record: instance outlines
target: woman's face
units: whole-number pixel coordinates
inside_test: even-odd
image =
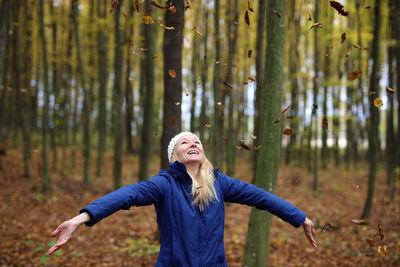
[[[200,163],[202,162],[204,156],[204,152],[203,147],[200,142],[198,138],[192,135],[188,134],[181,137],[176,144],[175,149],[176,155],[178,160],[184,164],[193,163],[197,162]]]

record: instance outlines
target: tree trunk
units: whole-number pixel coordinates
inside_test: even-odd
[[[214,111],[213,134],[212,138],[213,150],[213,160],[214,166],[218,167],[222,167],[221,164],[222,163],[221,159],[222,143],[221,141],[223,125],[221,122],[223,122],[223,112],[224,108],[221,103],[222,101],[221,78],[220,77],[221,70],[220,65],[221,58],[220,39],[220,27],[219,19],[220,7],[220,0],[215,0],[214,5],[215,5],[214,22],[214,28],[215,50],[216,51],[215,58],[213,84],[214,107]]]
[[[271,0],[267,2],[267,40],[265,74],[265,90],[262,97],[265,104],[260,115],[263,122],[271,122],[281,114],[281,110],[283,78],[284,38],[284,27],[285,1],[275,0]],[[260,187],[273,193],[275,190],[276,182],[279,166],[281,142],[281,129],[280,125],[271,123],[263,123],[261,126],[260,143],[264,146],[257,152],[259,153],[256,174],[255,185]],[[268,243],[271,224],[271,214],[252,207],[249,224],[244,257],[244,265],[249,266],[267,266],[268,260]],[[274,11],[281,13],[282,18],[277,18]]]
[[[204,52],[203,61],[201,65],[201,72],[202,94],[201,102],[200,119],[200,124],[199,128],[200,132],[200,138],[204,143],[205,141],[205,125],[207,121],[207,117],[206,112],[208,105],[207,96],[206,91],[207,93],[207,86],[208,68],[207,51],[208,29],[208,18],[209,14],[208,7],[208,0],[206,5],[203,9],[205,13],[204,16],[205,29],[205,33],[203,39],[203,46]]]
[[[44,29],[44,7],[43,0],[40,0],[39,13],[39,20],[40,24],[39,28],[39,32],[42,44],[43,69],[44,98],[44,102],[42,114],[42,150],[43,172],[43,177],[42,192],[47,193],[50,189],[50,176],[48,167],[47,148],[48,123],[49,99],[48,71],[47,50],[46,39]]]
[[[108,74],[107,69],[108,60],[107,60],[106,35],[103,31],[102,27],[98,27],[97,34],[97,43],[98,69],[99,89],[98,118],[97,122],[98,136],[96,167],[96,177],[100,178],[102,175],[102,170],[104,162],[104,153],[106,145],[107,119],[106,99],[107,93],[107,78]],[[105,19],[107,13],[106,10],[106,0],[98,0],[97,7],[97,12],[99,19]]]
[[[144,93],[143,122],[140,153],[140,159],[139,180],[146,180],[148,177],[149,164],[151,159],[152,151],[152,147],[151,145],[153,137],[153,124],[154,118],[153,114],[154,112],[153,108],[154,104],[154,59],[153,57],[155,53],[155,38],[154,34],[155,28],[155,24],[143,24],[144,38],[146,41],[144,45],[146,50],[145,58],[142,66],[143,75],[144,79],[143,88],[142,88]],[[151,7],[150,1],[145,1],[145,7],[146,13]]]
[[[238,18],[238,0],[234,0],[233,6],[228,7],[227,17],[228,23],[227,31],[229,47],[228,54],[228,62],[226,79],[229,84],[233,84],[232,72],[233,66],[233,61],[235,58],[236,52],[236,48],[238,32],[238,26],[235,22]],[[227,136],[226,157],[227,163],[227,174],[234,177],[235,169],[235,151],[236,153],[235,142],[234,117],[233,115],[234,111],[233,104],[234,106],[233,88],[227,88],[227,100],[229,101],[228,108],[228,123]],[[228,21],[232,20],[232,22]]]
[[[7,83],[8,61],[9,37],[8,39],[9,23],[9,0],[3,0],[1,4],[0,11],[0,39],[3,42],[0,42],[0,88],[3,88],[3,90],[0,90],[0,141],[2,141],[4,137],[4,126],[6,119],[5,112],[7,92],[6,87],[7,89]]]
[[[190,96],[191,98],[190,119],[190,131],[194,133],[196,129],[196,123],[195,114],[196,106],[197,84],[197,67],[199,59],[199,44],[200,40],[198,40],[198,36],[194,33],[193,32],[192,43],[192,57],[191,68],[192,84],[193,88],[192,92]],[[199,21],[199,16],[200,12],[196,12],[196,16],[195,21]]]
[[[372,48],[372,56],[373,64],[370,79],[370,90],[377,93],[369,96],[369,107],[370,115],[368,119],[369,121],[368,142],[369,175],[367,196],[361,218],[369,218],[371,213],[372,208],[376,174],[379,149],[379,133],[378,129],[379,121],[379,108],[374,106],[374,101],[379,95],[379,48],[380,26],[380,0],[375,0],[375,4],[374,11],[375,17]]]
[[[84,148],[83,152],[84,156],[84,182],[90,183],[90,155],[91,151],[90,132],[90,96],[89,91],[86,87],[86,78],[85,76],[83,59],[81,53],[81,48],[79,35],[78,14],[78,3],[74,2],[76,3],[72,3],[74,11],[73,13],[75,33],[75,37],[77,53],[78,71],[80,76],[81,84],[84,95],[83,112],[82,111],[83,121],[82,119],[84,129],[83,134],[83,142]]]
[[[176,8],[176,13],[172,14],[171,12],[167,11],[165,15],[165,19],[167,26],[171,26],[173,21],[179,21],[181,24],[174,25],[175,29],[174,31],[164,31],[163,54],[164,52],[164,95],[163,118],[163,128],[161,144],[161,168],[168,169],[169,162],[168,155],[168,145],[172,137],[181,131],[181,106],[174,103],[181,102],[182,94],[182,50],[183,40],[184,18],[184,0],[174,0],[174,4]],[[171,77],[168,72],[172,69],[177,73],[175,78]],[[180,31],[182,33],[177,36]]]

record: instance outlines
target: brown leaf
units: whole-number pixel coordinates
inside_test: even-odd
[[[186,0],[186,4],[185,9],[186,10],[190,8],[191,8],[191,6],[189,0]]]
[[[168,12],[169,11],[173,14],[177,13],[176,12],[176,7],[175,6],[171,6],[168,8]]]
[[[184,88],[186,96],[189,96],[189,92],[187,88]]]
[[[351,219],[350,221],[355,224],[358,225],[367,225],[367,222],[365,220],[361,219],[362,220],[355,219]]]
[[[211,124],[205,124],[204,127],[206,128],[210,128],[211,126]]]
[[[226,81],[224,81],[224,85],[225,85],[230,88],[233,88],[233,86],[229,83]]]
[[[382,227],[379,223],[378,226],[378,232],[381,242],[384,238],[384,236]]]
[[[341,227],[339,226],[335,226],[329,223],[325,226],[321,228],[322,232],[331,231],[340,231]]]
[[[291,105],[288,105],[288,106],[284,108],[281,112],[283,114],[289,109]]]
[[[374,95],[372,94],[376,94],[376,92],[374,91],[369,91],[369,96]]]
[[[252,50],[248,50],[248,57],[251,58],[252,52]]]
[[[241,140],[240,143],[241,148],[245,149],[246,150],[251,151],[251,148],[247,145],[245,144],[243,140]]]
[[[365,9],[370,9],[371,7],[370,6],[366,6]]]
[[[112,9],[111,7],[110,13],[111,13],[116,10],[117,6],[118,6],[119,2],[118,0],[113,0],[112,5]]]
[[[163,24],[160,24],[160,27],[166,30],[174,30],[175,28],[171,26],[172,27],[168,27]]]
[[[167,9],[171,7],[173,5],[171,4],[167,6],[163,6],[154,1],[152,1],[151,4],[158,8],[163,9]]]
[[[348,16],[348,12],[344,11],[344,6],[343,6],[339,3],[335,1],[330,1],[330,5],[335,9],[339,12],[338,13],[344,16]]]
[[[308,21],[312,21],[312,18],[309,12],[308,14]]]
[[[280,123],[280,119],[276,119],[278,120],[274,120],[273,123],[276,123],[274,124],[279,123]]]
[[[249,83],[246,81],[244,81],[243,84],[246,85]]]
[[[143,16],[143,18],[142,18],[144,23],[147,24],[153,24],[154,23],[152,17],[150,16]]]
[[[169,74],[172,78],[176,78],[176,73],[173,69],[169,69],[168,74],[169,72]]]
[[[346,33],[344,33],[346,32],[342,33],[341,38],[341,43],[343,43],[346,39]]]
[[[292,129],[288,128],[287,128],[283,131],[283,135],[284,134],[288,136],[292,135],[292,131],[293,133]]]
[[[386,91],[391,97],[393,94],[396,90],[393,89],[388,86],[386,87]]]
[[[273,11],[278,18],[281,18],[281,16],[279,12],[275,10],[273,10]]]
[[[251,82],[256,82],[256,79],[254,77],[250,76],[249,78],[248,76],[248,80],[253,81]]]
[[[287,115],[287,119],[293,119],[295,117],[293,116]]]
[[[326,114],[323,118],[322,125],[325,130],[328,130],[328,122]]]
[[[309,31],[310,30],[314,28],[321,28],[322,26],[322,24],[320,23],[315,23],[310,27]]]
[[[250,22],[249,17],[247,10],[246,9],[245,16],[245,21],[248,26],[250,26]]]
[[[317,104],[313,104],[314,109],[318,110],[318,105]]]
[[[171,119],[171,124],[174,125],[175,123],[175,118],[173,116]]]
[[[139,0],[135,0],[135,6],[138,13],[139,13]]]
[[[355,71],[351,71],[348,75],[349,80],[353,81],[354,80],[360,78],[362,76],[362,72],[358,70],[353,70]]]
[[[347,57],[351,54],[352,50],[351,46],[349,49],[348,47],[345,57]]]
[[[353,43],[353,47],[357,49],[360,49],[362,47],[360,45]]]
[[[386,256],[388,255],[387,250],[387,246],[385,245],[381,246],[378,246],[378,250],[377,248],[379,254],[382,256]]]
[[[257,137],[258,136],[251,135],[251,136],[254,141]]]
[[[254,146],[254,151],[255,151],[259,150],[262,146],[263,145],[259,145],[255,147]]]
[[[248,1],[248,10],[252,12],[254,12],[254,10],[252,9],[250,1]]]
[[[194,31],[194,33],[201,37],[202,37],[202,35],[196,28],[195,26],[192,30]]]

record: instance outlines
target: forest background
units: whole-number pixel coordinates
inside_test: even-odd
[[[389,0],[309,1],[264,1],[176,0],[171,2],[134,0],[29,0],[19,1],[1,0],[0,5],[0,136],[1,229],[0,263],[8,265],[151,265],[155,262],[159,248],[154,211],[151,207],[132,210],[108,219],[92,229],[81,230],[69,246],[50,258],[44,251],[53,243],[47,235],[61,222],[73,216],[80,208],[96,198],[119,187],[149,178],[168,165],[166,148],[171,137],[183,130],[189,130],[199,135],[213,164],[227,174],[258,185],[287,199],[305,211],[316,224],[317,236],[321,248],[316,251],[309,248],[301,234],[266,213],[234,204],[227,206],[225,244],[229,266],[283,266],[360,266],[400,266],[399,213],[400,114],[398,89],[400,85],[400,1]]]

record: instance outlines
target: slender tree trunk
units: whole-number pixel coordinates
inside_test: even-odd
[[[153,130],[154,112],[153,108],[154,104],[154,69],[155,63],[153,57],[155,53],[155,35],[154,37],[155,25],[153,24],[143,24],[144,35],[146,52],[142,71],[143,71],[144,83],[143,82],[144,101],[144,105],[143,122],[140,153],[140,159],[139,180],[144,180],[148,178],[149,163],[150,163],[152,153],[152,149],[151,145],[153,136]],[[146,1],[145,7],[146,13],[151,7],[150,1]]]
[[[39,11],[39,19],[40,25],[39,31],[42,45],[43,67],[43,73],[44,95],[44,102],[42,114],[42,149],[43,171],[43,183],[42,192],[47,193],[50,189],[50,176],[48,167],[47,148],[48,123],[49,99],[48,71],[47,49],[46,40],[44,29],[44,7],[43,0],[40,0]]]
[[[78,71],[80,76],[81,84],[84,94],[83,113],[82,111],[83,119],[83,126],[84,130],[83,132],[84,136],[83,140],[84,150],[83,152],[84,156],[84,182],[90,183],[90,155],[91,151],[90,132],[90,96],[89,91],[86,87],[86,78],[85,76],[83,59],[81,53],[81,49],[79,32],[78,17],[78,6],[77,8],[78,3],[72,3],[74,11],[74,19],[75,37],[77,52]]]
[[[2,141],[5,135],[4,132],[4,125],[6,121],[5,111],[6,103],[7,91],[7,83],[8,61],[9,37],[8,39],[9,23],[9,0],[3,0],[1,4],[0,11],[0,40],[3,40],[0,43],[0,88],[3,88],[3,90],[0,90],[0,141]]]
[[[379,151],[379,133],[378,129],[379,121],[379,108],[374,106],[374,102],[375,98],[379,96],[379,47],[380,25],[380,0],[375,0],[375,4],[374,11],[375,17],[373,37],[372,50],[372,58],[373,62],[372,71],[370,78],[370,89],[377,93],[369,96],[369,107],[370,115],[368,119],[369,120],[368,145],[369,171],[368,191],[361,218],[369,218],[371,213],[375,184],[375,180],[377,168],[378,155]]]
[[[200,134],[200,138],[204,143],[205,139],[205,125],[207,121],[206,111],[208,106],[207,95],[207,87],[208,67],[207,52],[208,30],[208,18],[209,14],[208,7],[208,0],[207,0],[205,9],[204,7],[203,9],[205,14],[204,15],[205,30],[203,45],[204,52],[203,61],[201,65],[202,66],[201,71],[202,94],[201,102],[200,119],[200,128],[199,126]]]
[[[266,122],[271,122],[276,118],[280,116],[282,99],[284,44],[284,27],[285,1],[275,0],[269,0],[267,3],[267,43],[265,73],[265,90],[263,96],[264,107],[261,114],[261,121]],[[261,128],[260,143],[264,146],[258,151],[259,155],[257,164],[255,184],[260,187],[271,192],[275,191],[277,177],[280,159],[281,137],[281,129],[280,125],[269,123],[262,123]],[[271,224],[271,214],[252,207],[250,218],[243,265],[248,266],[267,266],[268,260],[268,243]],[[282,17],[278,19],[274,12],[275,11],[280,13]]]
[[[108,60],[107,62],[106,34],[104,34],[102,27],[98,27],[97,35],[98,47],[97,54],[98,52],[98,66],[99,88],[98,118],[97,122],[98,134],[98,143],[97,148],[98,150],[96,162],[96,175],[99,179],[102,175],[102,169],[104,161],[104,153],[106,145],[107,117],[106,101],[107,91],[107,74],[108,76],[107,68]],[[98,0],[97,11],[99,19],[105,19],[106,15],[106,0]]]
[[[196,107],[197,84],[197,67],[199,59],[199,45],[200,41],[197,36],[193,32],[192,43],[192,60],[191,64],[192,84],[193,88],[191,96],[190,121],[190,131],[195,133],[196,125],[195,113]],[[200,12],[196,12],[196,16],[195,21],[199,21],[199,16]]]
[[[319,126],[318,128],[317,108],[313,107],[312,111],[311,126],[311,133],[314,137],[313,162],[313,191],[318,191],[318,132]],[[319,84],[318,80],[319,64],[318,37],[318,29],[315,29],[314,34],[314,66],[313,89],[313,105],[318,105]],[[317,23],[319,12],[319,1],[315,0],[315,8],[314,19]]]
[[[122,131],[122,102],[123,100],[121,84],[122,74],[122,57],[120,29],[120,8],[122,4],[122,0],[120,0],[114,12],[115,24],[114,32],[115,34],[114,67],[115,73],[114,77],[113,100],[113,107],[112,118],[113,124],[114,146],[114,166],[113,170],[114,178],[114,189],[117,189],[121,187],[122,173],[122,142],[123,138]]]
[[[176,13],[166,12],[165,19],[167,26],[170,26],[173,21],[178,21],[181,23],[175,26],[175,31],[164,31],[164,41],[163,45],[164,59],[164,95],[163,118],[163,130],[161,144],[161,168],[166,169],[168,168],[169,163],[167,151],[169,142],[174,135],[178,134],[181,130],[181,106],[174,103],[181,102],[182,94],[182,50],[183,40],[184,18],[184,0],[174,0],[174,4],[176,8]],[[168,72],[171,69],[177,73],[175,78],[171,77]],[[177,36],[180,31],[182,33]]]
[[[23,151],[24,173],[24,177],[30,178],[29,156],[30,150],[28,139],[29,139],[29,135],[28,128],[26,123],[25,116],[24,98],[21,91],[20,84],[20,78],[19,41],[19,18],[20,8],[19,1],[12,1],[13,25],[13,33],[12,37],[13,49],[13,80],[14,90],[16,91],[17,103],[17,109],[23,140]]]
[[[215,0],[214,5],[214,28],[215,50],[216,51],[215,58],[213,84],[214,106],[214,113],[213,134],[212,138],[213,150],[213,160],[214,166],[221,167],[221,157],[222,145],[221,141],[223,125],[221,122],[223,122],[223,112],[224,108],[221,103],[222,101],[222,95],[220,74],[221,72],[220,64],[221,58],[220,37],[219,39],[220,31],[220,24],[219,20],[220,14],[220,0]]]

